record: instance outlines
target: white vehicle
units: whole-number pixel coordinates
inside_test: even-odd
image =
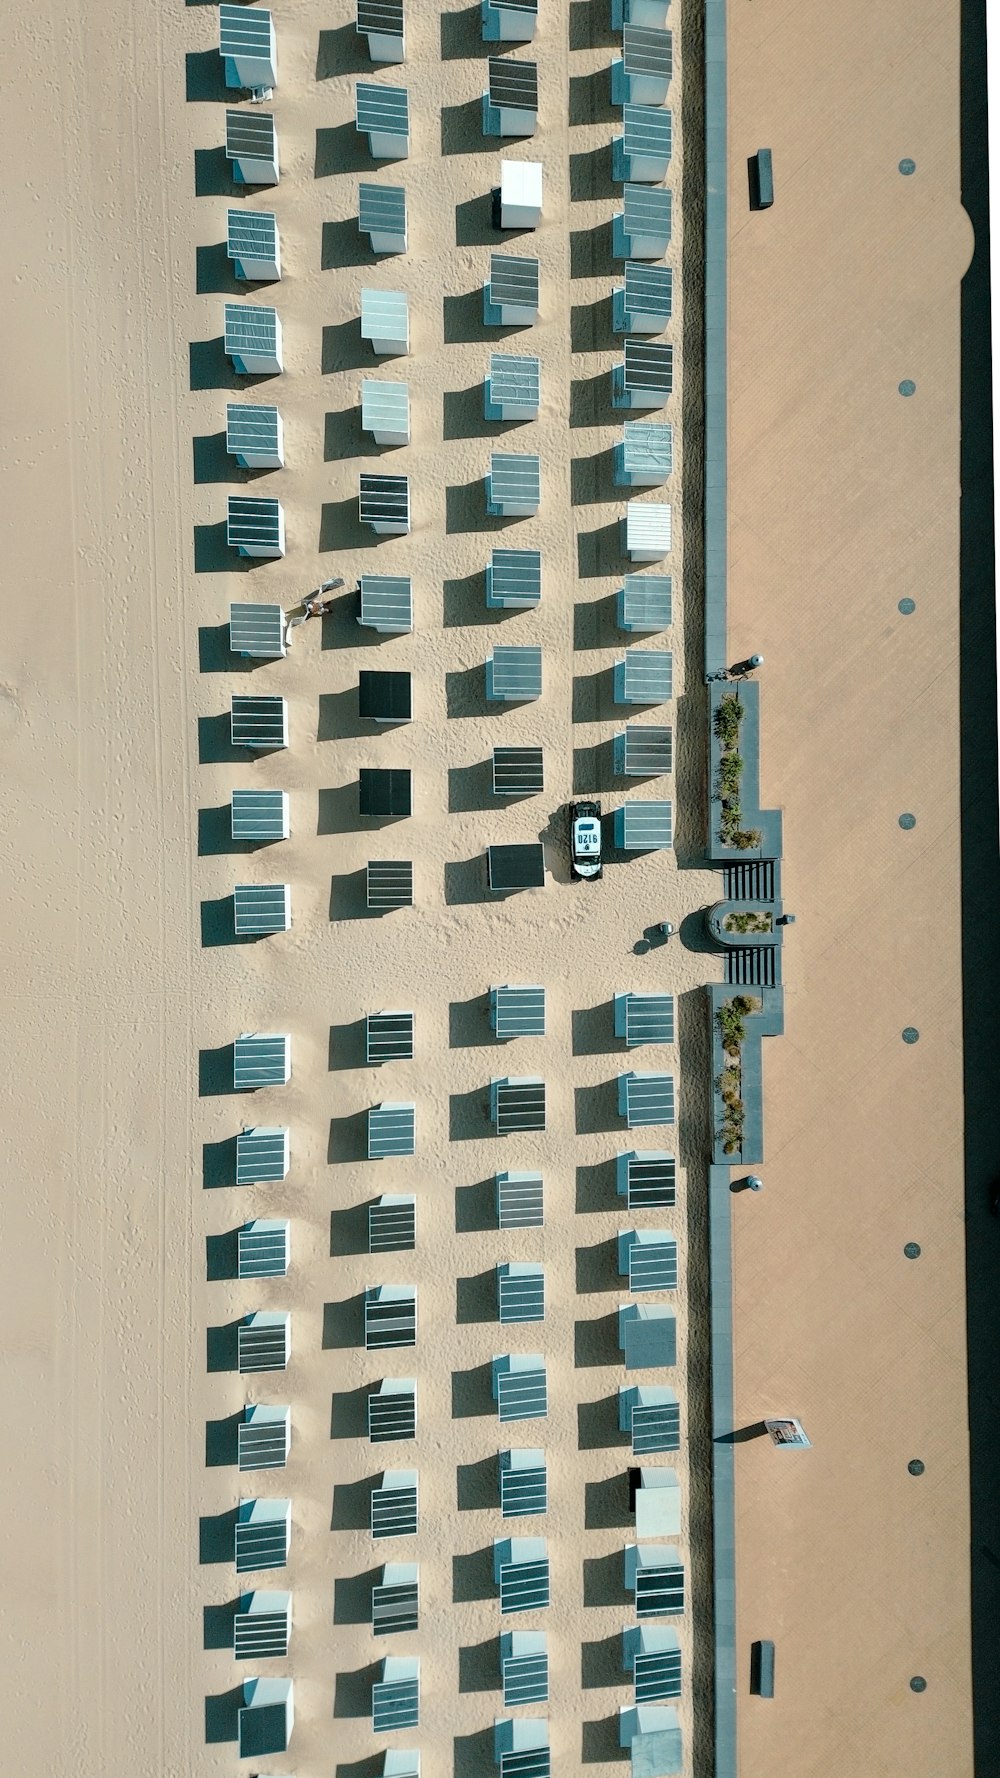
[[[571,870],[576,877],[591,880],[600,878],[602,874],[601,841],[601,805],[595,801],[582,801],[570,805],[571,829]]]

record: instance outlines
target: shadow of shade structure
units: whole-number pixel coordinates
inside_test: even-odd
[[[536,1703],[547,1703],[549,1690],[547,1636],[544,1631],[504,1631],[500,1637],[500,1661],[504,1708]]]
[[[612,140],[612,177],[615,182],[632,182],[652,185],[659,184],[667,176],[672,152],[672,115],[670,111],[647,105],[626,103],[623,108],[623,135]]]
[[[241,1759],[254,1758],[287,1751],[294,1726],[294,1681],[287,1678],[253,1678],[245,1681],[243,1688],[243,1706],[238,1712],[238,1752]]]
[[[486,605],[488,609],[532,609],[541,601],[541,552],[536,550],[498,548],[492,551],[491,560],[486,569]]]
[[[672,317],[672,268],[627,261],[624,268],[624,284],[612,290],[613,331],[617,334],[652,335],[661,333]]]
[[[482,0],[482,38],[488,42],[526,42],[533,39],[536,32],[538,0]]]
[[[286,1127],[243,1127],[237,1136],[236,1177],[237,1185],[280,1182],[288,1175],[290,1158],[290,1132]]]
[[[387,1378],[382,1380],[375,1391],[367,1399],[368,1442],[410,1441],[415,1438],[417,1422],[416,1380],[411,1378]]]
[[[677,1632],[669,1626],[646,1623],[625,1628],[622,1635],[622,1664],[625,1671],[634,1675],[634,1696],[636,1705],[652,1703],[679,1697],[681,1693],[681,1651]]]
[[[257,938],[289,930],[291,926],[290,885],[284,884],[245,884],[235,886],[233,891],[234,925],[236,936]]]
[[[413,1058],[414,1026],[414,1016],[412,1011],[384,1011],[379,1013],[368,1015],[366,1019],[366,1059],[369,1065],[379,1065],[384,1062]]]
[[[419,1688],[420,1662],[417,1656],[398,1657],[390,1656],[381,1661],[381,1678],[372,1685],[372,1732],[378,1734],[419,1726]]]
[[[680,1449],[680,1409],[677,1394],[665,1385],[624,1385],[619,1388],[619,1430],[631,1436],[633,1455],[640,1456]]]
[[[546,1126],[546,1091],[544,1081],[539,1077],[493,1077],[490,1086],[490,1117],[499,1136],[544,1130]]]
[[[370,860],[366,868],[366,905],[370,912],[379,914],[414,906],[413,875],[413,866],[411,861]]]
[[[384,1102],[368,1110],[368,1160],[375,1160],[387,1158],[412,1156],[415,1152],[415,1107],[413,1103],[395,1102]]]
[[[273,281],[281,279],[280,244],[276,215],[272,213],[241,208],[227,211],[227,256],[233,265],[234,276],[241,281]]]
[[[291,1037],[287,1034],[242,1033],[236,1040],[234,1046],[234,1070],[233,1083],[235,1091],[255,1091],[262,1087],[287,1084],[291,1073]]]
[[[360,297],[360,317],[361,338],[370,341],[375,356],[400,356],[409,354],[409,307],[407,293],[398,291],[385,291],[363,288]]]
[[[414,1469],[385,1470],[380,1484],[373,1490],[371,1498],[370,1528],[373,1540],[381,1540],[391,1537],[416,1535],[418,1527],[418,1472]]]
[[[283,370],[281,322],[276,310],[270,307],[227,302],[224,306],[224,354],[230,358],[237,373],[244,375],[280,374]]]
[[[239,1502],[234,1533],[234,1561],[237,1574],[284,1567],[287,1563],[290,1545],[292,1504],[290,1499],[246,1499]]]
[[[540,404],[540,360],[535,357],[494,353],[491,357],[491,369],[485,385],[484,402],[484,413],[486,421],[528,421],[537,418]]]
[[[231,836],[234,841],[252,842],[275,841],[288,838],[290,834],[289,797],[287,791],[236,789],[231,794],[230,816]]]
[[[231,701],[230,735],[232,747],[244,747],[256,751],[277,750],[288,746],[288,713],[286,700],[280,696],[252,697],[233,695]]]
[[[502,160],[499,193],[499,220],[501,229],[536,229],[540,221],[543,204],[543,163]]]
[[[362,720],[369,720],[381,725],[398,725],[410,722],[413,716],[412,677],[409,672],[397,671],[361,670],[359,674],[359,714]]]
[[[409,768],[361,768],[359,774],[359,810],[362,817],[373,819],[408,818],[412,813],[412,774]]]
[[[615,259],[654,261],[663,257],[670,243],[672,222],[672,195],[669,190],[636,183],[626,183],[623,192],[623,209],[613,217],[612,253]]]
[[[672,75],[672,33],[664,28],[628,23],[623,26],[623,55],[611,62],[611,99],[614,106],[629,103],[645,106],[662,106],[666,100]]]
[[[676,1186],[676,1162],[673,1156],[663,1151],[630,1151],[616,1156],[616,1190],[619,1197],[625,1198],[629,1208],[646,1208],[671,1207],[675,1204]]]
[[[630,501],[627,506],[623,529],[624,550],[633,562],[657,562],[671,552],[671,505],[636,501]]]
[[[499,1486],[501,1513],[504,1518],[541,1515],[547,1512],[547,1472],[544,1452],[540,1447],[501,1451],[499,1461]]]
[[[415,1194],[382,1194],[377,1201],[368,1207],[368,1253],[400,1251],[412,1251],[415,1247]]]
[[[536,63],[504,56],[488,58],[488,90],[483,96],[483,135],[505,138],[522,138],[534,135],[537,125],[538,101],[538,75]]]
[[[241,467],[259,469],[284,467],[283,423],[277,408],[272,406],[231,403],[227,405],[226,449]]]
[[[683,1752],[681,1726],[676,1709],[670,1706],[641,1704],[619,1707],[619,1745],[629,1750],[631,1759],[631,1778],[670,1778],[683,1770]]]
[[[374,254],[388,255],[406,253],[408,246],[408,232],[405,188],[362,182],[359,186],[359,233],[368,234],[371,249]]]
[[[618,1318],[618,1345],[624,1356],[626,1370],[672,1368],[676,1362],[676,1318],[672,1310],[661,1304],[630,1304],[619,1305]]]
[[[633,649],[615,661],[613,676],[613,697],[616,705],[652,705],[670,700],[673,694],[672,679],[673,660],[671,652]]]
[[[661,486],[668,480],[673,468],[673,435],[671,425],[636,422],[625,422],[622,441],[614,447],[614,478],[616,486],[643,487]]]
[[[358,81],[355,88],[356,102],[356,127],[359,134],[367,135],[370,155],[376,160],[399,160],[407,157],[409,148],[409,106],[407,89],[372,84]]]
[[[286,653],[286,623],[284,610],[279,604],[231,603],[229,619],[229,643],[231,652],[247,659],[282,659]]]
[[[383,1565],[381,1581],[372,1588],[371,1615],[371,1628],[374,1636],[402,1633],[418,1629],[419,1620],[419,1565],[415,1563],[393,1563]]]
[[[258,109],[227,109],[225,116],[225,156],[231,167],[233,183],[254,186],[277,185],[280,175],[278,137],[274,117]]]
[[[289,1268],[290,1252],[290,1225],[288,1219],[265,1219],[257,1218],[245,1224],[238,1232],[238,1274],[239,1279],[286,1276]]]
[[[486,494],[487,514],[494,516],[519,517],[532,516],[537,513],[540,501],[541,465],[538,455],[492,452],[490,462],[490,469],[486,479]]]
[[[625,575],[616,600],[616,621],[618,629],[627,633],[656,633],[668,628],[672,621],[672,580],[670,576],[652,575]]]
[[[545,1276],[543,1266],[534,1262],[511,1262],[501,1262],[496,1268],[498,1319],[501,1324],[545,1320]]]
[[[272,14],[268,11],[231,4],[221,4],[219,10],[219,51],[223,62],[225,86],[257,93],[277,86],[276,39]]]
[[[504,894],[531,888],[544,887],[544,851],[540,842],[520,845],[497,845],[488,847],[487,860],[488,887],[491,893]]]
[[[405,634],[413,631],[413,600],[410,576],[364,575],[360,576],[360,603],[357,621],[360,626],[374,629],[381,634]]]
[[[642,801],[636,800],[619,806],[614,815],[614,836],[616,848],[624,852],[645,852],[669,848],[672,843],[672,804],[667,801]]]
[[[405,61],[404,0],[357,0],[356,15],[356,28],[358,35],[366,37],[369,56],[376,64],[398,64]]]
[[[550,1778],[551,1764],[548,1722],[542,1719],[496,1719],[494,1730],[494,1757],[502,1778]]]
[[[410,442],[410,412],[409,387],[406,382],[393,383],[367,379],[362,382],[361,397],[361,424],[363,432],[371,435],[376,442],[388,446],[401,446]]]
[[[635,1594],[636,1614],[640,1619],[682,1614],[685,1603],[684,1566],[675,1546],[628,1544],[624,1552],[624,1575],[625,1589]]]
[[[540,647],[523,646],[519,647],[496,647],[485,662],[485,694],[488,702],[523,702],[537,700],[542,694],[542,652]]]
[[[496,797],[520,797],[541,792],[544,788],[544,773],[543,750],[539,747],[498,747],[493,749],[492,762],[492,794]]]
[[[618,1110],[629,1128],[646,1125],[672,1125],[675,1120],[674,1077],[668,1073],[631,1071],[618,1076]]]
[[[543,1177],[540,1173],[524,1171],[508,1171],[495,1174],[496,1207],[498,1227],[502,1229],[517,1227],[543,1227]]]
[[[546,1540],[542,1538],[515,1537],[494,1539],[494,1581],[499,1586],[501,1615],[520,1611],[546,1609],[550,1602],[550,1579]]]
[[[647,727],[632,725],[614,736],[613,751],[614,770],[617,776],[644,778],[670,773],[672,769],[672,730],[668,727]]]
[[[362,525],[369,525],[378,535],[407,535],[410,530],[410,503],[409,480],[407,476],[387,476],[375,474],[361,474],[359,478],[359,520]]]
[[[491,1368],[492,1392],[498,1407],[498,1419],[500,1423],[547,1417],[547,1376],[543,1358],[538,1355],[517,1354],[493,1357]]]
[[[611,368],[612,404],[616,409],[653,410],[664,405],[672,391],[673,347],[668,343],[652,343],[640,337],[626,337],[622,361]],[[620,465],[616,456],[616,481],[620,486],[618,472]],[[672,460],[672,434],[669,443],[669,455]]]
[[[381,1284],[366,1289],[364,1303],[364,1338],[366,1350],[373,1351],[391,1348],[416,1346],[417,1292],[414,1286]]]
[[[268,1310],[251,1312],[240,1323],[237,1330],[238,1371],[242,1374],[286,1369],[290,1355],[290,1313]]]
[[[629,1474],[630,1503],[635,1514],[637,1539],[641,1541],[649,1538],[678,1537],[681,1531],[681,1493],[680,1480],[675,1470],[665,1465],[634,1469]]]
[[[285,529],[283,508],[278,500],[229,495],[227,503],[227,546],[245,558],[279,558],[285,555]]]
[[[614,996],[614,1031],[616,1037],[623,1040],[629,1049],[649,1043],[673,1044],[675,1031],[674,996],[651,992],[621,992]]]
[[[540,986],[508,986],[490,987],[490,1022],[498,1041],[506,1041],[519,1036],[545,1036],[545,988]]]
[[[244,1417],[238,1428],[238,1469],[243,1471],[283,1468],[286,1464],[291,1444],[291,1412],[289,1407],[266,1404],[245,1404]]]
[[[484,286],[484,326],[531,326],[538,320],[540,279],[539,261],[535,258],[492,253],[490,259],[490,275]]]
[[[292,1596],[289,1591],[252,1591],[241,1596],[233,1621],[233,1655],[235,1660],[286,1658],[289,1652]]]

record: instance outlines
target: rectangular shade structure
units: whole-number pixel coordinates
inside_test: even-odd
[[[637,1617],[642,1618],[676,1615],[684,1611],[684,1567],[678,1551],[671,1545],[643,1545],[631,1544],[626,1546],[624,1554],[625,1588],[635,1593]]]
[[[359,478],[359,519],[362,524],[368,524],[379,535],[405,535],[410,531],[409,479],[404,476],[385,476],[374,474],[361,474]]]
[[[258,937],[289,930],[291,926],[290,885],[251,884],[234,886],[234,925],[237,936]]]
[[[283,1180],[287,1175],[289,1166],[290,1134],[288,1128],[255,1127],[242,1129],[237,1138],[237,1184],[271,1183]]]
[[[294,1723],[294,1683],[291,1679],[275,1678],[252,1678],[243,1683],[243,1707],[237,1712],[239,1758],[255,1758],[287,1751]]]
[[[618,705],[650,705],[667,701],[673,696],[671,652],[632,649],[615,662],[613,680],[614,702]]]
[[[545,1083],[540,1077],[495,1077],[490,1084],[490,1114],[498,1135],[504,1135],[545,1129],[546,1103]]]
[[[672,995],[644,992],[638,993],[628,992],[614,995],[614,1025],[616,1037],[623,1039],[629,1049],[648,1043],[672,1043],[674,1039],[674,999]]]
[[[664,188],[655,189],[641,184],[626,183],[623,195],[623,210],[613,218],[612,257],[622,260],[657,260],[663,257],[670,242],[672,218],[672,193]]]
[[[541,597],[541,554],[538,550],[494,549],[486,572],[486,604],[488,609],[529,609],[539,604]]]
[[[496,1719],[494,1730],[494,1757],[500,1769],[500,1778],[550,1778],[549,1724],[541,1719]]]
[[[361,768],[359,775],[359,808],[361,816],[374,819],[405,818],[412,814],[412,774],[408,768]]]
[[[230,209],[227,213],[227,257],[232,261],[235,278],[245,281],[278,280],[281,276],[279,231],[274,213],[244,209]]]
[[[411,1378],[382,1379],[375,1393],[369,1395],[367,1405],[369,1442],[409,1441],[415,1437],[417,1420],[416,1381]]]
[[[531,326],[538,320],[540,281],[539,261],[535,258],[491,253],[489,278],[484,287],[484,326]]]
[[[668,480],[673,468],[673,427],[666,423],[626,422],[623,429],[623,439],[615,448],[615,484],[619,486],[661,486]]]
[[[612,26],[613,30],[620,30],[627,24],[642,25],[651,28],[665,28],[669,9],[670,0],[612,0],[611,6]]]
[[[231,164],[233,183],[251,185],[273,185],[279,182],[279,157],[277,133],[274,117],[255,109],[228,109],[225,114],[226,134],[225,158]]]
[[[290,1450],[291,1428],[290,1407],[265,1404],[247,1404],[244,1409],[244,1418],[238,1427],[238,1466],[241,1472],[284,1467]]]
[[[498,1419],[502,1424],[512,1421],[547,1417],[547,1382],[544,1361],[539,1355],[505,1355],[492,1359],[492,1383],[493,1395],[498,1405]]]
[[[529,42],[535,34],[537,20],[538,0],[482,0],[482,33],[484,41]]]
[[[505,893],[528,888],[541,888],[544,884],[544,852],[540,842],[520,845],[496,845],[488,848],[488,884],[492,893]]]
[[[663,331],[672,315],[672,269],[628,260],[624,268],[624,285],[612,290],[613,330],[620,334],[654,335]]]
[[[233,1655],[236,1660],[276,1658],[287,1658],[291,1628],[291,1594],[287,1592],[269,1592],[255,1591],[242,1595],[233,1622]]]
[[[247,1315],[239,1325],[237,1331],[238,1371],[244,1373],[284,1370],[287,1366],[290,1350],[290,1314],[278,1311],[256,1311]]]
[[[643,1208],[670,1207],[675,1203],[676,1165],[674,1157],[663,1151],[633,1151],[616,1156],[616,1185],[618,1195],[626,1199],[628,1207]]]
[[[657,184],[665,178],[670,164],[672,148],[672,116],[671,111],[647,105],[626,103],[623,108],[624,134],[613,141],[612,168],[613,178],[621,182],[632,181],[642,184]]]
[[[498,1318],[501,1323],[511,1323],[543,1320],[545,1313],[545,1278],[542,1266],[532,1262],[504,1262],[497,1266]]]
[[[628,633],[654,633],[669,627],[672,621],[672,580],[670,576],[652,575],[626,575],[617,596],[616,616],[618,628]]]
[[[227,545],[246,558],[277,558],[285,555],[285,533],[283,508],[277,500],[230,495],[227,502]]]
[[[285,651],[285,614],[279,605],[230,605],[230,652],[243,655],[245,660],[272,661],[281,660]]]
[[[678,1275],[676,1239],[670,1231],[644,1228],[640,1230],[620,1231],[618,1237],[618,1268],[620,1276],[628,1276],[630,1291],[639,1292],[676,1289]]]
[[[541,218],[543,199],[543,163],[502,160],[500,172],[500,229],[535,229]]]
[[[412,1103],[384,1102],[371,1108],[368,1113],[368,1156],[370,1160],[383,1158],[412,1156],[415,1151],[415,1107]]]
[[[231,835],[234,840],[247,842],[272,841],[289,838],[290,829],[289,798],[287,791],[234,789],[231,798]]]
[[[494,796],[520,797],[541,792],[544,787],[543,749],[539,747],[498,747],[493,749],[492,768],[492,788]]]
[[[647,1622],[623,1630],[623,1667],[634,1674],[636,1705],[652,1703],[681,1696],[681,1650],[676,1631],[669,1627]]]
[[[369,1064],[377,1065],[383,1062],[399,1059],[410,1059],[413,1055],[413,1037],[414,1015],[409,1011],[387,1011],[367,1016],[366,1022],[366,1058]]]
[[[622,776],[642,778],[662,775],[672,770],[672,730],[668,727],[653,727],[632,726],[615,736],[613,753],[615,773]]]
[[[388,1657],[383,1660],[380,1679],[372,1685],[372,1730],[376,1735],[400,1729],[419,1726],[419,1682],[420,1666],[419,1657]]]
[[[288,746],[287,700],[279,696],[246,697],[234,695],[231,700],[231,742],[234,747],[241,746],[260,751],[284,748]]]
[[[411,580],[409,576],[364,575],[360,576],[360,612],[358,621],[361,626],[372,628],[383,634],[409,634],[413,628],[413,604]]]
[[[408,672],[392,672],[361,670],[359,674],[359,714],[361,718],[384,724],[408,723],[412,718],[412,678]]]
[[[382,1194],[378,1200],[368,1207],[368,1253],[414,1250],[415,1246],[415,1194]]]
[[[618,1320],[618,1335],[619,1349],[623,1352],[626,1370],[672,1368],[676,1362],[676,1316],[665,1304],[630,1304],[619,1305]]]
[[[492,1027],[499,1041],[505,1041],[518,1036],[545,1035],[545,989],[540,986],[501,986],[490,988],[490,1017]]]
[[[280,415],[276,407],[232,403],[227,405],[226,449],[243,468],[278,468],[284,465],[283,427]]]
[[[386,186],[363,182],[359,186],[359,232],[368,234],[372,251],[377,254],[393,254],[407,252],[408,241],[405,187]]]
[[[381,1582],[372,1588],[371,1615],[372,1634],[376,1636],[406,1632],[418,1629],[419,1613],[419,1569],[416,1563],[394,1563],[383,1566]]]
[[[499,1475],[501,1514],[505,1518],[544,1514],[547,1510],[547,1475],[544,1451],[540,1449],[506,1450],[500,1454]]]
[[[256,91],[276,86],[276,39],[271,12],[239,5],[221,4],[219,9],[220,53],[223,60],[225,84],[228,88]]]
[[[382,1778],[420,1778],[421,1768],[419,1750],[387,1750],[383,1757]]]
[[[405,56],[404,27],[404,13],[402,0],[357,0],[357,33],[367,37],[369,55],[373,62],[385,64],[401,63]]]
[[[627,504],[624,528],[625,551],[633,562],[659,561],[671,551],[671,505],[632,501]]]
[[[680,1410],[677,1395],[666,1386],[632,1386],[619,1388],[619,1429],[631,1434],[633,1455],[639,1456],[678,1450],[680,1446]]]
[[[283,1567],[287,1563],[291,1532],[291,1501],[287,1499],[247,1499],[239,1503],[234,1534],[234,1560],[237,1574]]]
[[[406,355],[409,351],[409,310],[407,293],[398,291],[387,291],[363,288],[360,296],[361,316],[361,338],[370,341],[375,356]]]
[[[413,866],[411,861],[370,860],[367,866],[366,877],[366,904],[370,912],[379,914],[413,906]]]
[[[546,1542],[541,1538],[494,1538],[494,1578],[500,1589],[500,1608],[502,1614],[526,1610],[545,1609],[550,1603],[549,1569]]]
[[[680,1480],[675,1470],[667,1465],[641,1468],[630,1472],[630,1492],[635,1513],[638,1541],[663,1537],[676,1537],[680,1535],[682,1514]]]
[[[365,1293],[364,1313],[365,1347],[369,1350],[414,1346],[416,1342],[417,1299],[415,1287],[385,1284],[369,1288]]]
[[[496,647],[486,661],[486,697],[489,702],[515,702],[534,701],[542,695],[542,652],[540,647],[525,646],[521,647]]]
[[[548,1701],[548,1664],[547,1637],[545,1632],[532,1630],[501,1633],[500,1654],[504,1708],[515,1707],[532,1703]]]
[[[290,1035],[247,1033],[238,1036],[234,1045],[234,1091],[253,1091],[265,1086],[286,1084],[291,1074]]]
[[[665,801],[635,801],[625,804],[615,811],[614,824],[615,846],[622,851],[642,852],[668,848],[672,843],[672,803]]]
[[[290,1255],[290,1225],[287,1219],[254,1219],[243,1226],[238,1232],[238,1278],[274,1277],[287,1275]]]
[[[618,409],[652,410],[663,406],[672,392],[673,347],[670,343],[653,342],[638,336],[625,338],[623,361],[612,368],[612,392],[613,406]],[[669,461],[672,468],[672,433],[666,428],[669,441]]]
[[[414,1536],[418,1527],[418,1472],[414,1469],[384,1471],[381,1483],[372,1492],[370,1526],[373,1539],[380,1540],[395,1536]]]
[[[540,502],[540,457],[533,455],[492,452],[489,473],[487,477],[487,512],[494,516],[532,516],[537,512]]]
[[[537,63],[528,61],[520,62],[508,57],[491,57],[488,64],[489,90],[484,96],[483,134],[505,137],[525,137],[533,134],[537,125],[538,95]]]
[[[498,1226],[502,1229],[517,1227],[539,1227],[543,1225],[543,1177],[539,1172],[499,1172],[495,1178]]]
[[[540,360],[535,357],[494,353],[491,357],[485,395],[485,418],[490,421],[527,421],[537,418],[540,402]]]
[[[666,100],[672,73],[672,36],[669,30],[630,23],[623,26],[623,56],[612,61],[612,102],[616,104],[631,103],[643,106],[662,106]]]
[[[677,1712],[672,1706],[642,1705],[620,1707],[619,1728],[620,1746],[629,1748],[631,1753],[631,1778],[670,1778],[683,1770],[682,1734]]]
[[[236,371],[243,375],[277,374],[283,370],[281,324],[276,309],[243,303],[226,303],[224,310],[224,352],[232,361]]]
[[[356,85],[356,127],[359,133],[367,134],[371,158],[378,160],[397,160],[407,157],[409,142],[409,107],[407,90],[358,81]]]
[[[408,383],[391,383],[367,379],[362,382],[362,431],[372,435],[378,443],[394,446],[406,445],[410,440],[410,412]]]
[[[675,1116],[674,1076],[665,1073],[632,1071],[618,1076],[618,1113],[625,1118],[629,1128],[645,1125],[673,1125]]]

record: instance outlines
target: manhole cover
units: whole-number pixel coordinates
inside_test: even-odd
[[[917,1693],[921,1693],[927,1689],[927,1680],[922,1676],[917,1675],[911,1678],[910,1682],[910,1689]]]
[[[907,812],[899,815],[899,825],[901,829],[908,831],[913,829],[916,824],[916,817],[911,813]]]
[[[902,1032],[902,1038],[904,1042],[911,1045],[916,1043],[919,1039],[919,1031],[914,1027],[906,1027]]]
[[[911,1476],[919,1476],[923,1474],[925,1470],[925,1465],[920,1459],[913,1459],[908,1464],[908,1471]]]
[[[916,393],[916,385],[914,381],[910,379],[904,379],[898,386],[898,390],[901,395],[908,398]]]
[[[921,1249],[919,1244],[915,1242],[908,1242],[903,1249],[905,1257],[913,1261],[921,1255]]]
[[[910,615],[916,610],[916,602],[911,597],[904,597],[898,603],[898,611],[904,615]]]
[[[898,167],[900,174],[907,176],[912,175],[916,169],[916,164],[914,160],[908,157],[901,160]]]

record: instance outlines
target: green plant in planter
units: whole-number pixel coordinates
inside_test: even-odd
[[[721,699],[716,707],[714,721],[715,733],[722,747],[727,750],[734,748],[738,743],[741,723],[744,715],[744,707],[740,699],[734,694],[728,694]]]
[[[766,913],[753,911],[744,911],[727,915],[723,928],[728,932],[766,934],[772,930],[771,915]]]

